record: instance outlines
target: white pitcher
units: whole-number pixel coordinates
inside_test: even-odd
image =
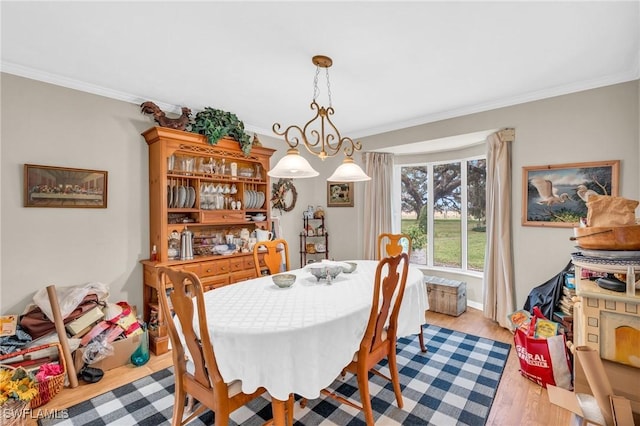
[[[273,233],[269,231],[257,228],[255,229],[257,241],[268,241],[272,239],[273,235]]]

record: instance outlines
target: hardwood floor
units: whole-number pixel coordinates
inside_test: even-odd
[[[521,376],[519,372],[519,363],[513,345],[486,425],[500,426],[517,425],[527,426],[568,425],[570,420],[569,412],[549,402],[546,390]],[[75,389],[65,388],[51,401],[41,408],[47,410],[58,410],[66,408],[140,378],[171,365],[171,353],[157,357],[153,356],[145,366],[137,367],[130,365],[107,371],[103,379],[97,384],[87,384],[83,382]],[[427,312],[427,323],[507,343],[513,344],[513,336],[511,332],[484,318],[481,312],[470,307],[459,318],[431,312]],[[35,420],[30,420],[29,425],[36,425]]]

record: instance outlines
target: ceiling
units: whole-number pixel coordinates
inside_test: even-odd
[[[168,112],[187,106],[196,112],[208,106],[236,113],[250,131],[271,135],[273,123],[302,125],[312,117],[313,80],[316,70],[310,59],[317,54],[330,55],[334,64],[329,70],[335,124],[344,136],[357,137],[640,78],[640,10],[638,1],[540,2],[414,2],[240,2],[90,2],[0,2],[2,71],[139,104],[150,99]],[[318,104],[328,106],[325,73],[320,72]]]

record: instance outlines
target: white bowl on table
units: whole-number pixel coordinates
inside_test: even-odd
[[[292,286],[296,280],[296,275],[292,274],[277,274],[271,276],[274,283],[275,284],[280,288],[288,288]]]

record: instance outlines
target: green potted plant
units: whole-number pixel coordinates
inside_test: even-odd
[[[252,146],[252,142],[251,137],[244,131],[244,124],[235,114],[210,107],[206,107],[203,111],[198,112],[195,116],[191,125],[191,132],[202,134],[206,136],[208,141],[211,145],[215,145],[220,139],[226,136],[230,137],[238,141],[245,156],[248,156]]]
[[[411,239],[412,243],[412,251],[410,255],[412,263],[426,264],[426,253],[427,237],[425,233],[420,229],[419,225],[415,224],[408,227],[405,232]]]

